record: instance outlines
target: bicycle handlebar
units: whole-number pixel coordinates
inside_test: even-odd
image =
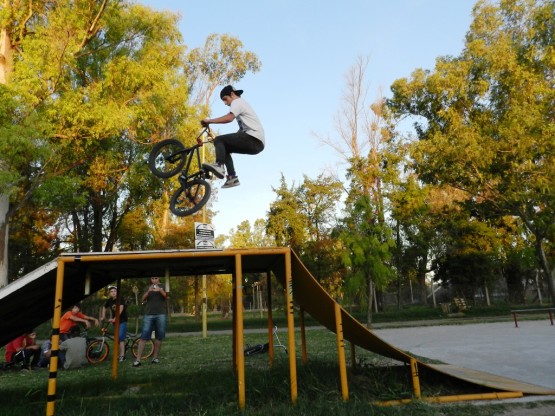
[[[198,136],[197,136],[196,140],[199,146],[201,146],[205,143],[213,142],[215,136],[211,130],[209,126],[205,126]],[[208,136],[208,140],[205,141],[201,138],[204,133]]]

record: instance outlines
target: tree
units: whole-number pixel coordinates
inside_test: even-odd
[[[111,249],[117,241],[117,230],[124,215],[155,194],[156,184],[147,173],[142,159],[147,149],[143,144],[150,138],[173,134],[177,120],[183,119],[187,112],[186,82],[183,73],[183,50],[174,15],[154,12],[142,6],[122,1],[84,1],[28,2],[25,15],[12,3],[4,2],[1,27],[5,44],[11,47],[12,64],[5,58],[11,54],[5,51],[3,73],[9,74],[2,96],[3,118],[11,120],[0,127],[2,135],[7,140],[0,142],[0,180],[11,201],[5,222],[16,212],[31,203],[40,209],[55,208],[60,214],[59,224],[68,225],[68,241],[74,249],[81,251]]]
[[[426,281],[427,274],[430,270],[430,266],[434,250],[434,244],[437,240],[437,227],[440,216],[434,214],[434,207],[437,203],[438,192],[434,194],[431,186],[422,186],[414,174],[408,174],[404,179],[390,195],[392,210],[392,216],[396,222],[398,239],[395,250],[396,254],[396,267],[400,278],[404,276],[404,280],[417,282],[419,289],[419,300],[422,305],[428,305],[428,293]],[[444,211],[446,200],[436,208],[438,214]]]
[[[233,229],[230,230],[229,241],[230,248],[243,248],[266,247],[275,246],[272,238],[266,234],[266,222],[262,219],[256,219],[252,227],[248,220],[243,221],[237,228],[237,230]]]
[[[389,265],[394,241],[390,236],[391,230],[387,225],[367,220],[373,215],[374,208],[368,196],[359,194],[347,204],[347,211],[349,215],[344,218],[341,225],[337,230],[344,247],[342,258],[344,264],[348,269],[348,279],[346,285],[351,298],[362,298],[362,303],[367,305],[367,326],[372,324],[375,291],[384,288],[394,275],[393,268]],[[365,297],[359,296],[361,292]]]
[[[394,145],[383,98],[369,105],[367,99],[366,72],[369,58],[360,57],[347,73],[343,105],[336,120],[338,137],[334,138],[326,138],[322,140],[336,150],[349,165],[347,176],[350,180],[346,205],[347,214],[338,233],[347,249],[347,253],[344,258],[345,264],[350,270],[351,287],[366,292],[368,325],[372,320],[372,308],[375,288],[384,289],[386,280],[392,277],[389,253],[383,252],[393,247],[389,226],[386,221],[386,200],[384,187],[392,184],[396,175],[396,158],[391,150]],[[366,254],[372,256],[364,263]],[[371,254],[372,249],[377,251]]]
[[[190,51],[187,58],[187,72],[189,76],[190,89],[195,92],[196,99],[194,103],[203,104],[208,110],[211,96],[218,86],[230,84],[240,81],[248,72],[257,73],[260,69],[261,63],[256,55],[249,51],[242,51],[243,43],[238,39],[227,34],[222,35],[212,34],[207,37],[204,48],[196,48]]]
[[[268,215],[267,233],[273,237],[277,246],[289,246],[301,254],[302,248],[307,238],[306,221],[305,217],[301,214],[300,203],[297,197],[297,192],[294,184],[289,188],[283,175],[282,174],[279,188],[272,188],[276,195],[276,200],[271,203]]]
[[[466,38],[465,48],[459,57],[443,57],[438,59],[434,71],[415,70],[410,79],[398,79],[392,86],[393,98],[387,104],[398,118],[411,117],[418,140],[410,152],[420,179],[427,183],[451,186],[466,192],[465,203],[477,218],[484,220],[507,215],[520,218],[533,239],[538,263],[543,271],[553,301],[555,301],[553,257],[549,250],[555,239],[554,217],[555,193],[553,178],[555,174],[555,89],[553,83],[555,68],[555,50],[553,46],[553,33],[555,26],[555,5],[552,1],[534,0],[504,0],[497,5],[480,0],[473,10],[474,20]]]
[[[294,249],[318,281],[330,292],[338,295],[343,279],[343,269],[340,263],[339,245],[336,238],[331,235],[338,219],[336,219],[343,185],[334,178],[322,174],[315,179],[311,179],[305,176],[302,184],[298,186],[293,185],[288,188],[283,177],[280,188],[274,189],[278,198],[271,204],[268,216],[267,233],[273,236],[278,246],[289,246]]]

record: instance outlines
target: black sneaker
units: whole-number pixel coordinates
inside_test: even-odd
[[[141,362],[138,360],[137,360],[133,362],[133,367],[137,367],[141,366]]]
[[[159,364],[160,362],[161,361],[157,358],[153,358],[155,359],[152,359],[151,363],[154,364]]]

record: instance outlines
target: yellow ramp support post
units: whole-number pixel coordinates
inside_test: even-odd
[[[117,381],[118,375],[119,356],[124,354],[126,351],[119,351],[120,347],[119,337],[120,319],[120,315],[121,297],[120,293],[121,279],[118,279],[116,283],[117,289],[117,293],[115,309],[114,340],[113,346],[112,363],[112,377],[114,381]]]
[[[235,289],[236,311],[236,330],[235,332],[236,338],[235,344],[236,352],[238,386],[238,405],[241,410],[245,410],[245,379],[244,356],[244,338],[243,315],[243,285],[242,262],[241,254],[235,254]]]
[[[55,405],[57,381],[57,373],[59,362],[59,336],[62,307],[65,262],[62,258],[58,258],[54,306],[52,329],[52,341],[51,356],[49,370],[49,376],[47,390],[46,416],[52,416],[55,414]]]
[[[345,349],[342,323],[341,308],[339,304],[335,302],[334,307],[335,314],[336,332],[337,338],[338,356],[340,376],[341,388],[343,401],[347,401],[349,399],[348,384],[347,379],[346,364]]]
[[[495,393],[483,393],[460,395],[429,397],[423,398],[422,401],[429,403],[448,403],[464,401],[487,400],[500,400],[524,397],[522,392],[497,392]],[[402,399],[398,400],[394,400],[379,402],[374,403],[379,406],[390,406],[408,404],[413,402],[413,399]]]
[[[271,273],[267,272],[266,277],[267,275],[267,298],[268,320],[268,340],[269,348],[268,352],[269,356],[269,363],[270,369],[273,365],[274,359],[274,344],[273,329],[274,323],[273,325],[272,300],[272,292]]]
[[[294,326],[294,314],[293,289],[291,259],[291,253],[289,250],[285,255],[285,274],[286,296],[287,319],[288,329],[288,348],[290,372],[290,389],[291,401],[294,406],[297,402],[297,395],[298,397],[297,386],[296,359]]]
[[[411,356],[410,361],[411,373],[413,384],[413,389],[414,397],[419,400],[421,399],[421,393],[419,379],[418,367],[417,360]]]

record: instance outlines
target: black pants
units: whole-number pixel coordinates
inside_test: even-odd
[[[40,355],[40,350],[25,349],[20,351],[19,351],[12,355],[11,361],[14,363],[22,363],[22,367],[36,366],[38,362]]]
[[[215,138],[214,143],[216,154],[216,162],[219,164],[225,164],[228,176],[235,176],[236,174],[232,157],[231,156],[232,153],[253,155],[260,153],[264,148],[264,144],[259,140],[243,132],[237,132],[218,136]]]

